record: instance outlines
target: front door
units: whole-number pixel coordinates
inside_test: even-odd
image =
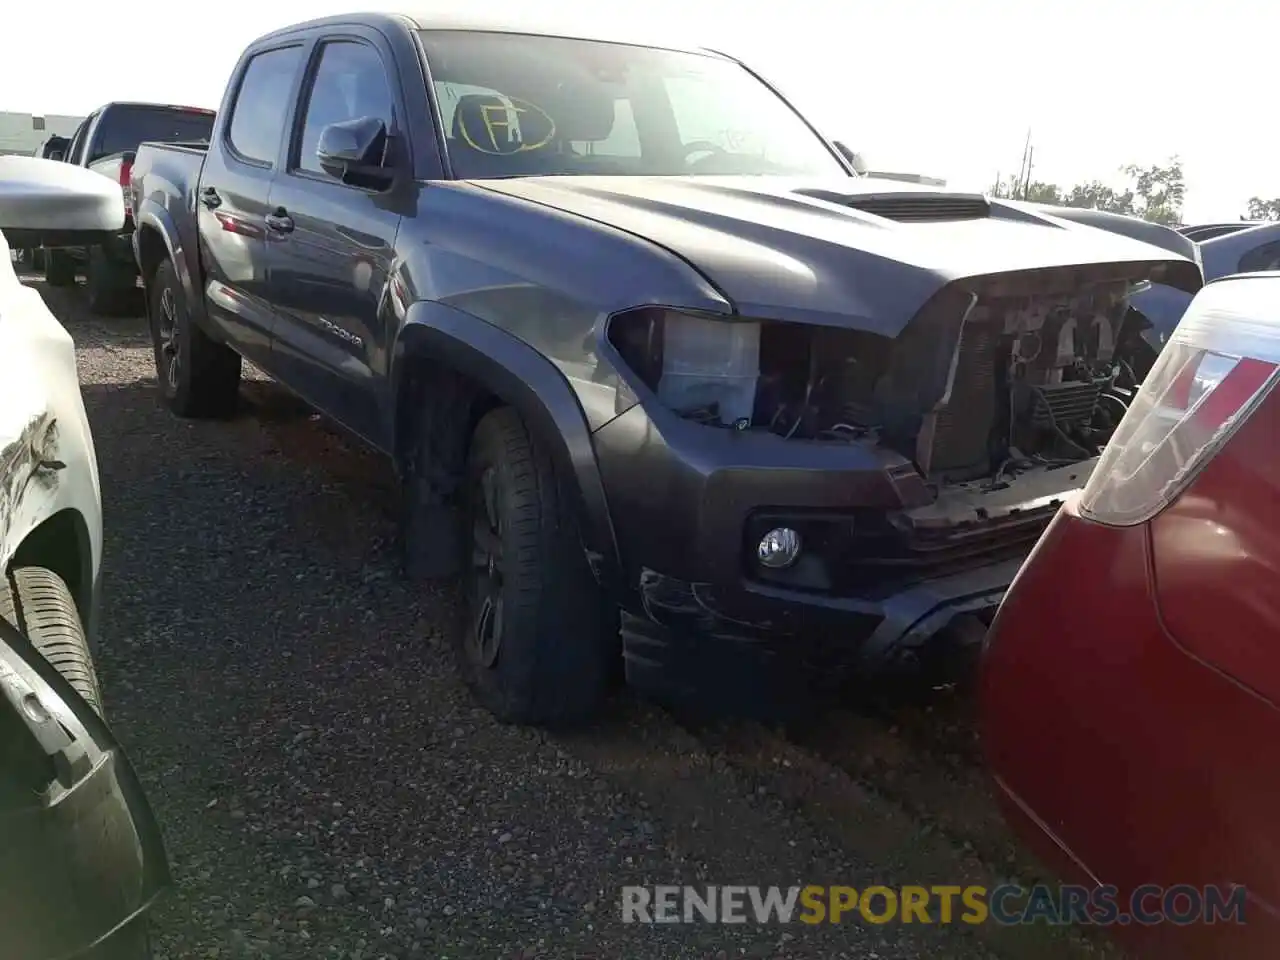
[[[375,445],[387,447],[385,404],[389,381],[388,325],[381,321],[401,217],[402,193],[345,183],[320,167],[316,151],[321,131],[330,124],[374,116],[394,132],[397,109],[388,63],[375,38],[358,32],[324,39],[317,45],[300,101],[301,121],[287,168],[273,186],[270,205],[280,242],[271,244],[270,296],[279,313],[271,364],[272,372],[311,404]]]

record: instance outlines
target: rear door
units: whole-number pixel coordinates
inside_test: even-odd
[[[386,168],[405,171],[400,184],[410,180],[411,161],[403,138],[395,136],[399,119],[405,115],[392,55],[378,32],[353,27],[325,36],[316,44],[302,89],[288,162],[273,184],[271,200],[273,223],[282,228],[270,248],[270,299],[279,311],[271,356],[273,373],[310,403],[377,446],[388,444],[382,407],[389,382],[387,331],[380,318],[394,257],[395,243],[406,203],[412,203],[411,192],[385,184],[362,186],[342,181],[320,168],[316,152],[321,130],[330,124],[372,116],[382,121],[398,145],[386,151]]]
[[[208,152],[195,196],[208,316],[213,324],[250,361],[267,366],[274,318],[266,292],[268,233],[266,226],[270,190],[282,160],[284,140],[309,44],[293,39],[255,49],[242,62],[232,81],[234,93],[224,107],[227,114]]]

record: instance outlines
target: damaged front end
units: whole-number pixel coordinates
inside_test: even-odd
[[[972,617],[989,618],[1019,566],[1065,497],[1082,486],[1126,411],[1139,380],[1128,357],[1142,331],[1130,328],[1129,297],[1160,271],[1148,264],[1095,264],[965,278],[942,287],[895,338],[861,329],[642,309],[615,316],[608,329],[609,342],[662,408],[703,434],[690,445],[703,460],[738,459],[735,465],[707,464],[704,490],[716,489],[742,517],[733,570],[720,563],[710,583],[690,586],[682,605],[733,620],[732,632],[818,622],[827,633],[835,613],[851,614],[839,642],[858,649],[863,666],[915,661],[928,643],[963,623],[966,638],[981,637]],[[763,563],[755,547],[777,529],[795,533],[796,555],[783,563]],[[680,590],[651,570],[644,570],[646,611]],[[817,620],[790,617],[762,600],[811,606],[822,614]],[[711,529],[705,517],[730,507],[705,501],[691,527]],[[798,471],[812,471],[809,490],[788,479]],[[714,482],[719,474],[737,476],[736,487]],[[684,427],[662,431],[672,445]],[[662,474],[654,470],[648,482],[663,486]]]

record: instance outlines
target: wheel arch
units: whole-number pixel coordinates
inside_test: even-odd
[[[423,416],[436,412],[431,430],[444,454],[440,476],[431,478],[448,497],[460,480],[470,437],[481,417],[496,406],[515,408],[538,442],[544,444],[578,512],[585,549],[595,578],[607,589],[619,584],[620,556],[587,418],[574,391],[558,368],[539,352],[506,331],[455,308],[430,300],[411,305],[393,351],[391,376],[394,401],[393,430],[397,468],[406,477],[414,459]]]
[[[177,227],[169,213],[153,202],[149,201],[144,203],[138,214],[134,243],[135,254],[138,261],[139,272],[144,285],[147,317],[151,315],[151,283],[159,267],[166,259],[172,262],[187,303],[195,316],[199,317],[202,298],[198,296],[195,282],[179,241]]]

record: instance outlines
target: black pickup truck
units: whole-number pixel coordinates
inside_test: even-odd
[[[858,176],[833,145],[746,65],[720,54],[556,30],[386,14],[327,18],[275,32],[251,44],[230,80],[209,149],[143,144],[133,167],[136,254],[147,289],[161,394],[179,416],[227,416],[235,409],[242,356],[394,460],[404,482],[406,562],[423,577],[465,573],[467,618],[456,638],[462,672],[484,703],[507,720],[542,723],[585,718],[598,702],[620,653],[629,681],[671,698],[769,689],[802,660],[867,670],[913,660],[949,635],[976,636],[1061,500],[1084,483],[1133,392],[1123,359],[1133,339],[1127,295],[1152,279],[1193,291],[1203,282],[1193,243],[1160,226],[1089,211],[1061,211]]]
[[[92,112],[77,128],[69,142],[63,145],[63,161],[96,171],[120,184],[127,204],[132,165],[138,144],[145,140],[207,142],[214,120],[213,111],[199,108],[149,103],[111,102]],[[45,281],[54,286],[73,286],[78,272],[85,274],[90,309],[95,313],[114,314],[130,307],[136,289],[138,276],[130,239],[134,226],[130,218],[118,238],[95,246],[51,247],[44,252]]]

